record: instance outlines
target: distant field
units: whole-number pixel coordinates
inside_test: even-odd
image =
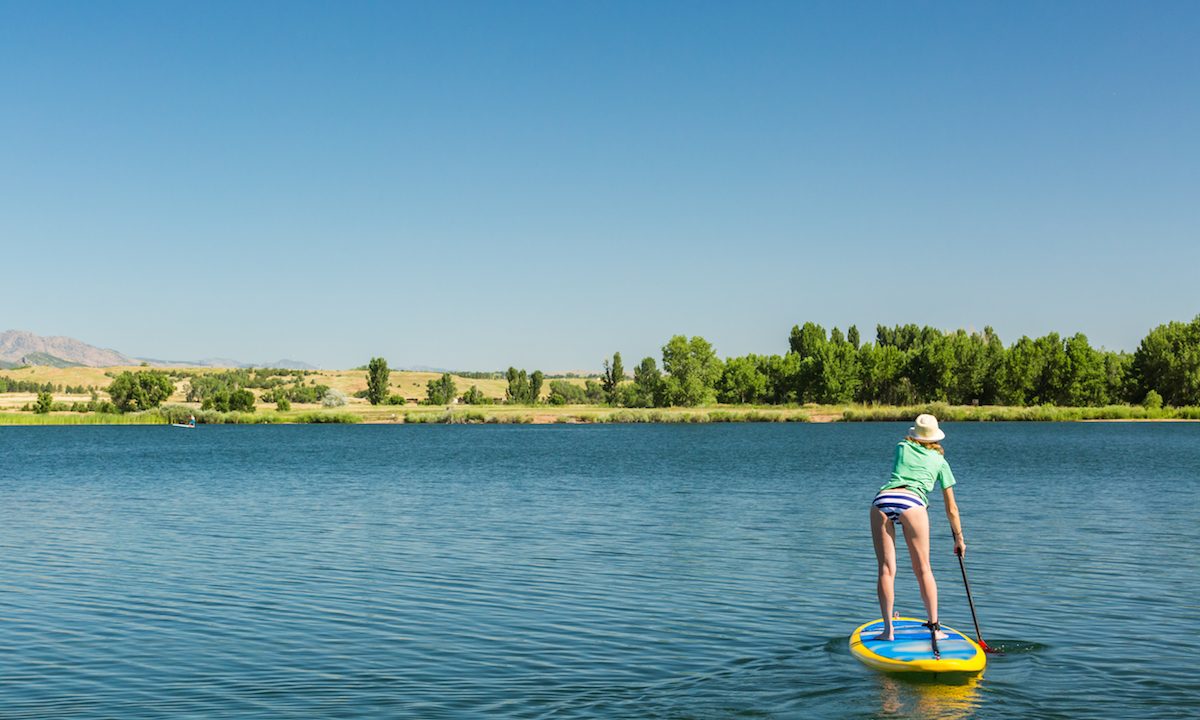
[[[66,386],[90,386],[103,390],[113,379],[105,373],[116,375],[126,371],[138,372],[155,369],[137,366],[104,368],[79,367],[60,368],[42,366],[18,370],[0,370],[0,377]],[[425,372],[409,372],[392,370],[389,376],[389,393],[403,396],[412,404],[426,397],[426,388],[429,381],[440,378],[441,373]],[[366,372],[357,370],[327,370],[314,372],[306,378],[339,390],[349,395],[366,389]],[[497,400],[504,399],[508,381],[485,379],[477,380],[454,376],[460,395],[475,385],[485,397]],[[0,393],[0,411],[15,409],[36,400],[36,394],[24,393]],[[90,399],[90,394],[74,395],[55,392],[55,401],[71,403]],[[185,379],[176,382],[176,392],[168,402],[185,402]],[[224,371],[214,368],[171,368],[206,374],[216,374]],[[351,407],[370,406],[365,400],[351,398]],[[580,386],[585,384],[585,380],[576,378],[567,381]],[[543,398],[548,392],[549,380],[543,386]],[[310,409],[317,406],[296,406]],[[252,390],[257,397],[259,390]]]

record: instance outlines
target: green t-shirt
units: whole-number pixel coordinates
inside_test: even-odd
[[[928,504],[927,494],[933,490],[939,483],[942,488],[952,487],[956,482],[949,466],[944,457],[936,451],[905,439],[897,445],[894,464],[890,479],[880,490],[892,489],[903,486],[915,492]]]

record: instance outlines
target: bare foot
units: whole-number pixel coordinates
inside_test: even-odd
[[[886,636],[883,634],[881,634],[869,639],[869,641],[876,641],[889,642],[894,640],[894,638],[890,636]]]

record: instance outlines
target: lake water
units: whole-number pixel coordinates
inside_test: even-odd
[[[867,509],[908,423],[820,425],[402,426],[5,427],[0,435],[0,718],[1175,718],[1200,715],[1198,493],[1200,424],[945,424],[968,547],[967,569],[985,641],[1008,651],[973,680],[906,679],[869,670],[849,654],[846,640],[855,626],[878,616]],[[975,634],[939,496],[931,511],[942,622]],[[896,607],[919,617],[923,608],[902,547]]]

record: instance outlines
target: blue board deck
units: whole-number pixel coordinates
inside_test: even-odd
[[[850,639],[850,650],[859,660],[872,667],[891,672],[981,672],[986,664],[986,654],[974,640],[943,624],[942,629],[948,638],[938,640],[940,658],[934,658],[929,630],[922,625],[923,621],[911,618],[900,618],[893,621],[894,641],[875,641],[870,639],[881,633],[885,622],[881,619],[867,623],[855,630]]]

